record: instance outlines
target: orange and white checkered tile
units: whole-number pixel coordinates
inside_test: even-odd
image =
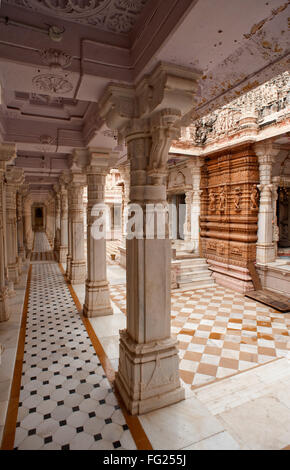
[[[264,305],[249,299],[240,294],[219,286],[215,286],[205,290],[185,291],[176,291],[172,293],[171,302],[172,335],[176,336],[179,342],[180,370],[180,377],[187,386],[194,388],[221,378],[232,375],[270,361],[279,357],[290,357],[290,314],[282,314]],[[111,287],[111,298],[125,314],[126,312],[126,285],[116,285]]]

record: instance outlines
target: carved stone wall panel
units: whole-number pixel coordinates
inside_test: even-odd
[[[259,197],[257,186],[259,179],[258,161],[254,151],[251,146],[243,146],[230,153],[219,153],[207,158],[202,170],[201,183],[202,194],[201,199],[201,215],[200,220],[201,238],[203,253],[214,272],[219,272],[219,277],[228,278],[229,286],[236,288],[230,279],[232,275],[238,282],[236,286],[238,290],[245,291],[252,287],[247,270],[247,264],[251,261],[255,261],[256,253],[257,230]],[[225,269],[220,270],[223,266],[227,268],[225,274]]]

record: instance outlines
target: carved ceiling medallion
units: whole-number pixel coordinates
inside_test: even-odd
[[[34,86],[40,91],[43,92],[57,94],[62,94],[69,93],[73,89],[73,85],[66,79],[62,75],[49,74],[43,74],[35,76],[32,81]]]
[[[37,10],[41,10],[46,13],[52,12],[64,18],[67,17],[67,19],[71,18],[78,19],[86,18],[95,14],[99,13],[110,4],[111,0],[23,0],[24,5],[30,8]]]

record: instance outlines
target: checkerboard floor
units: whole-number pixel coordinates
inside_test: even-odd
[[[180,368],[180,376],[183,382],[189,387],[194,388],[271,361],[279,357],[290,357],[290,314],[281,314],[271,308],[251,300],[240,294],[217,285],[205,290],[185,291],[176,291],[172,293],[171,302],[171,315],[172,335],[177,337],[179,344]],[[115,285],[110,287],[112,301],[126,314],[126,285]]]
[[[56,263],[34,263],[32,267],[32,274],[29,298],[24,358],[22,374],[20,398],[14,447],[20,450],[27,449],[31,450],[68,449],[74,450],[121,449],[135,450],[136,446],[114,393],[89,338],[64,279]]]

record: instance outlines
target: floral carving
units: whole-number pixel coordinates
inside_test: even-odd
[[[140,14],[144,6],[148,0],[45,0],[41,1],[37,0],[7,0],[8,3],[22,6],[34,11],[52,15],[58,18],[61,18],[95,26],[103,30],[112,31],[119,33],[126,33],[132,30],[137,18]]]
[[[71,63],[72,57],[68,54],[62,51],[57,49],[50,48],[48,49],[43,49],[39,51],[40,57],[44,64],[52,68],[58,68],[62,69],[68,67]]]
[[[58,94],[62,94],[69,93],[73,89],[73,85],[66,79],[62,75],[48,74],[43,74],[33,77],[33,84],[38,90],[42,92],[46,92]]]

